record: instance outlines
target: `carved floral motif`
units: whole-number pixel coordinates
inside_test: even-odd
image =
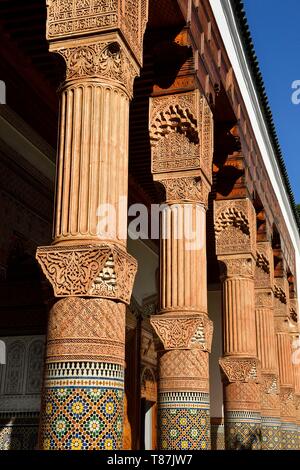
[[[53,287],[55,296],[57,297],[74,296],[84,296],[99,297],[117,299],[129,304],[134,280],[137,268],[137,263],[132,257],[122,250],[112,245],[101,244],[96,246],[76,246],[68,247],[54,246],[38,248],[36,257],[40,264],[45,275]]]
[[[279,381],[278,376],[270,374],[265,374],[265,372],[262,376],[262,389],[264,393],[269,394],[279,394]]]
[[[241,277],[253,278],[254,274],[255,266],[255,260],[251,257],[242,257],[236,258],[232,257],[224,257],[220,256],[218,257],[221,273],[221,277],[225,278],[242,276]]]
[[[210,189],[200,178],[188,177],[180,177],[176,178],[161,179],[160,182],[164,187],[166,192],[166,202],[187,202],[198,202],[202,203],[206,205],[208,202],[208,197]]]
[[[77,47],[60,48],[56,51],[65,59],[66,65],[66,80],[93,77],[110,80],[124,86],[132,94],[133,82],[138,73],[138,69],[128,54],[123,45],[117,41],[93,42],[80,43],[79,41]]]

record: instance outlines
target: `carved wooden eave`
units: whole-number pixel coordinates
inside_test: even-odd
[[[283,246],[284,257],[294,273],[295,262],[300,271],[300,240],[293,202],[282,158],[276,146],[271,124],[263,116],[263,111],[259,103],[265,101],[259,99],[259,88],[251,72],[251,56],[249,62],[245,60],[245,56],[254,55],[253,51],[247,51],[243,42],[241,27],[235,14],[233,6],[237,4],[236,8],[242,16],[240,3],[229,0],[222,1],[216,0],[204,0],[200,2],[193,0],[177,0],[187,23],[190,41],[193,46],[195,61],[197,65],[197,78],[206,96],[210,96],[217,109],[218,92],[222,87],[225,91],[237,121],[241,136],[241,141],[248,171],[248,179],[247,183],[249,191],[258,193],[267,213],[267,217],[271,224],[275,223],[278,227],[281,237],[284,241]],[[257,172],[261,177],[254,177]]]

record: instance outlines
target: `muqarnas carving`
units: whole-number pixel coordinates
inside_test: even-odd
[[[151,99],[150,106],[150,136],[152,151],[152,174],[159,174],[183,171],[188,170],[201,170],[211,184],[211,172],[213,152],[213,123],[211,111],[204,97],[200,94],[199,89],[188,93],[156,97]]]
[[[255,258],[256,254],[256,213],[250,200],[245,198],[233,200],[215,201],[215,231],[217,254],[222,255],[244,253],[251,253]]]

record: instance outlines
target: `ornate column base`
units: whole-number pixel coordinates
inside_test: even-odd
[[[170,392],[159,394],[159,420],[160,424],[159,435],[159,448],[163,450],[210,450],[210,419],[209,410],[210,406],[208,393],[194,392]]]
[[[299,449],[298,445],[298,427],[296,423],[282,421],[281,424],[281,436],[282,450],[297,450]]]
[[[49,322],[45,371],[39,438],[39,448],[46,450],[110,450],[123,448],[124,353],[125,329],[125,304],[102,299],[86,299],[70,297],[59,301],[51,309]]]
[[[172,350],[161,353],[160,362],[160,385],[158,401],[158,412],[159,428],[158,432],[159,442],[159,448],[163,450],[210,450],[210,405],[208,387],[208,353],[195,349],[190,350]]]
[[[262,444],[262,450],[281,450],[281,431],[280,408],[280,402],[278,378],[278,374],[263,371],[262,375],[261,392],[261,406],[262,424],[261,428]]]
[[[225,413],[224,419],[225,423],[225,443],[226,449],[231,450],[247,449],[256,450],[261,449],[261,425],[260,402],[260,385],[259,364],[256,358],[252,358],[232,357],[226,356],[219,360],[224,383]]]
[[[281,387],[280,392],[281,419],[282,450],[298,450],[298,429],[296,417],[296,410],[295,395],[292,388],[285,387]]]
[[[281,422],[280,418],[261,416],[261,450],[281,450]]]
[[[242,410],[244,411],[229,411],[225,412],[225,445],[227,450],[261,450],[261,416],[259,412],[252,412]]]

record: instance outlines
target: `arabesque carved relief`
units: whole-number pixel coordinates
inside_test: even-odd
[[[148,0],[47,0],[48,13],[47,24],[47,38],[49,41],[60,40],[73,37],[79,37],[111,31],[120,31],[128,43],[137,61],[142,65],[142,52],[143,38],[148,18]]]
[[[158,336],[163,344],[165,350],[180,349],[199,349],[210,352],[213,332],[213,324],[206,314],[199,314],[191,316],[185,315],[181,317],[176,315],[176,317],[164,314],[162,315],[155,315],[151,317],[151,323]]]
[[[254,276],[255,266],[255,262],[254,258],[248,256],[246,257],[230,257],[226,256],[226,257],[219,256],[218,258],[220,267],[221,277],[225,279],[232,277],[243,277],[252,279]]]
[[[175,202],[198,202],[207,205],[208,203],[208,197],[210,190],[209,185],[199,178],[189,177],[179,177],[177,178],[172,178],[160,179],[160,183],[164,186],[166,193],[166,200],[168,203]]]
[[[122,301],[127,304],[129,304],[137,267],[137,262],[128,253],[113,245],[100,244],[98,245],[87,245],[67,247],[57,246],[42,247],[38,248],[36,257],[41,266],[44,273],[54,290],[54,296],[59,297],[72,296],[109,298]]]
[[[222,372],[229,383],[234,382],[251,382],[260,383],[261,380],[259,366],[259,361],[254,358],[223,357],[219,361],[220,366]]]
[[[99,78],[102,80],[111,81],[116,84],[123,86],[132,95],[133,83],[135,78],[139,72],[137,67],[127,51],[125,45],[120,41],[107,38],[107,41],[86,41],[82,43],[78,40],[75,47],[58,48],[57,51],[65,60],[66,64],[66,80],[70,80],[84,78]]]

